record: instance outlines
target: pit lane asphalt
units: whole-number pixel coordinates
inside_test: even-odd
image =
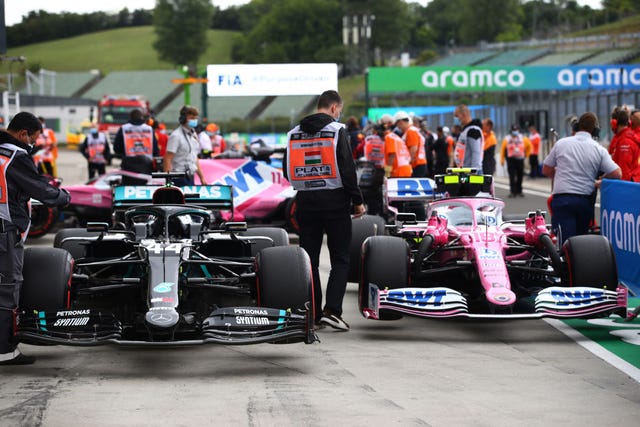
[[[543,321],[436,321],[408,317],[394,322],[367,321],[357,313],[357,285],[349,284],[344,303],[344,317],[351,325],[351,332],[342,333],[327,329],[317,332],[322,342],[312,345],[290,345],[218,346],[160,349],[144,349],[109,347],[81,348],[58,346],[21,346],[26,353],[39,356],[35,366],[0,367],[0,426],[108,426],[160,424],[182,426],[208,425],[273,426],[369,425],[464,426],[544,426],[561,424],[571,426],[636,425],[640,416],[640,384],[592,354]],[[75,153],[61,150],[60,171],[67,183],[81,182],[86,174],[84,160]],[[524,199],[505,199],[510,213],[520,213],[546,206],[545,198],[528,193]],[[328,274],[328,254],[325,247],[322,254],[321,276],[324,284]],[[52,235],[28,244],[51,245]],[[506,190],[498,187],[498,196],[506,196]]]

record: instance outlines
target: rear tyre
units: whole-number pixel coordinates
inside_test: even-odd
[[[273,241],[273,244],[267,240],[262,239],[258,240],[258,238],[251,246],[252,256],[256,256],[259,251],[271,247],[289,246],[289,237],[287,232],[283,228],[269,227],[257,227],[255,228],[250,228],[240,234],[244,236],[257,236],[267,237]]]
[[[84,238],[89,237],[96,237],[100,235],[100,232],[94,231],[88,231],[83,228],[71,228],[61,230],[57,233],[56,233],[53,244],[54,248],[61,248],[68,251],[74,259],[77,259],[85,257],[86,251],[86,242],[76,240],[63,242],[64,239],[71,237],[80,237]]]
[[[618,282],[617,267],[614,253],[611,244],[604,236],[598,235],[582,235],[569,238],[564,244],[562,249],[566,263],[567,275],[567,281],[570,286],[585,286],[613,290],[617,288]]]
[[[405,287],[409,284],[410,260],[410,249],[407,243],[401,238],[393,236],[371,236],[364,242],[362,256],[363,261],[361,278],[359,286],[359,305],[361,313],[365,309],[371,308],[369,302],[369,284],[377,285],[382,291],[386,288],[391,289]],[[402,314],[386,310],[379,310],[380,320],[394,320],[402,318]]]
[[[310,261],[306,252],[298,246],[283,246],[279,247],[267,248],[259,252],[256,258],[257,288],[257,298],[259,306],[284,310],[289,310],[293,313],[299,313],[306,312],[308,330],[312,330],[315,317],[314,310],[312,274]]]
[[[68,308],[69,294],[69,285],[73,267],[73,260],[70,254],[65,250],[57,248],[35,247],[25,248],[24,255],[23,275],[24,279],[21,290],[19,306],[21,310],[28,311],[36,310],[45,311],[58,310]]]
[[[384,219],[378,216],[370,215],[365,215],[361,217],[352,219],[352,236],[350,246],[350,260],[348,281],[358,283],[360,279],[361,271],[361,255],[362,245],[369,236],[385,235],[385,223]]]
[[[295,198],[291,198],[286,200],[285,205],[285,216],[286,226],[288,230],[295,233],[299,233],[299,224],[297,220],[296,214],[297,210],[297,203]]]
[[[28,238],[38,238],[43,236],[49,232],[55,225],[58,217],[58,210],[55,208],[42,205],[32,206],[31,219],[31,223],[28,234]]]

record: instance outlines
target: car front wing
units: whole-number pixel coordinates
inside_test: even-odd
[[[625,287],[619,286],[616,291],[589,287],[570,287],[552,286],[539,291],[534,300],[533,313],[509,313],[504,310],[499,314],[470,313],[465,296],[456,290],[444,287],[428,288],[408,288],[384,289],[371,282],[368,286],[368,304],[362,311],[364,317],[375,320],[380,319],[380,310],[393,311],[414,316],[432,318],[491,318],[496,319],[583,318],[608,315],[614,312],[626,317],[628,292]]]
[[[58,311],[36,311],[32,313],[20,313],[17,334],[18,340],[29,343],[42,343],[78,346],[93,346],[110,344],[125,346],[173,346],[214,344],[237,345],[264,343],[285,343],[302,342],[310,344],[318,340],[313,329],[313,320],[310,310],[300,313],[293,313],[288,310],[260,307],[226,307],[214,310],[199,325],[199,339],[153,339],[153,335],[135,340],[123,338],[125,329],[122,324],[112,313],[91,309],[64,310]],[[180,332],[176,329],[175,336],[180,336]]]

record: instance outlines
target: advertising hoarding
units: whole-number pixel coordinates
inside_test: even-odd
[[[224,96],[273,96],[296,95],[318,95],[327,90],[338,90],[338,68],[336,63],[309,63],[307,64],[241,64],[207,65],[207,93],[209,97]]]
[[[374,93],[387,92],[476,92],[554,90],[623,90],[640,88],[640,64],[632,65],[590,65],[558,66],[510,66],[438,67],[373,67],[369,69],[369,91]]]

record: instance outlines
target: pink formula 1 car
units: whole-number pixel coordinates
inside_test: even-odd
[[[560,250],[554,245],[542,211],[532,212],[522,221],[504,221],[502,215],[504,202],[492,197],[491,176],[480,176],[461,170],[454,173],[436,177],[436,192],[448,196],[430,202],[426,209],[427,221],[416,221],[413,213],[398,213],[388,235],[371,236],[362,244],[359,290],[359,307],[364,317],[372,319],[398,319],[404,314],[433,318],[461,317],[474,318],[581,318],[602,316],[617,313],[626,318],[627,290],[618,283],[615,258],[610,244],[605,237],[598,235],[577,236],[569,239]]]
[[[284,225],[291,229],[294,208],[293,199],[295,192],[280,170],[266,163],[249,158],[240,159],[218,159],[200,160],[200,164],[208,184],[231,185],[233,189],[234,211],[233,221],[245,221],[251,224],[263,224]],[[129,185],[163,185],[163,180],[154,180],[148,175],[119,170],[114,170],[83,185],[63,186],[71,195],[71,202],[64,212],[65,222],[83,226],[89,221],[112,222],[112,212],[113,187],[122,183]]]

